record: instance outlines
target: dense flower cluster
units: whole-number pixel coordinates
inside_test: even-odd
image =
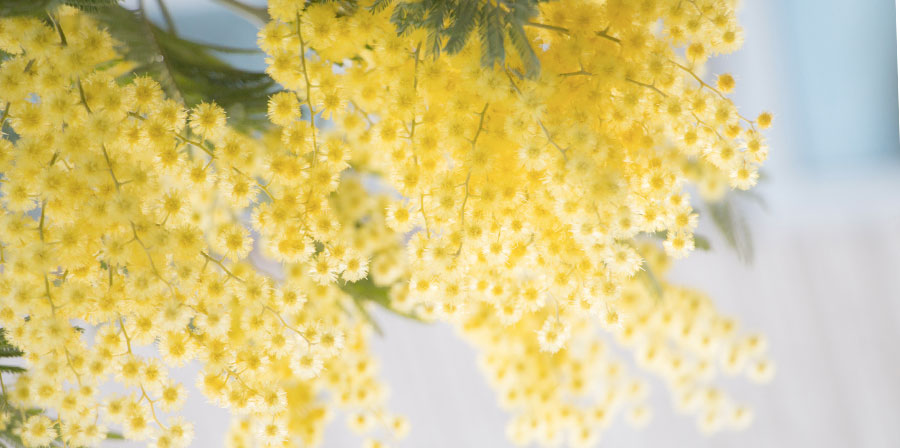
[[[476,38],[457,54],[431,57],[424,30],[398,35],[389,11],[373,13],[362,3],[271,0],[270,21],[258,33],[270,76],[286,88],[269,99],[270,130],[252,136],[231,129],[221,107],[205,102],[187,111],[145,76],[117,84],[116,43],[86,16],[64,8],[50,14],[51,23],[31,18],[0,19],[0,49],[11,55],[0,67],[0,107],[13,133],[0,140],[3,215],[0,224],[0,323],[11,341],[26,351],[29,370],[16,381],[10,394],[18,404],[55,410],[56,421],[42,415],[29,418],[20,430],[24,441],[37,446],[59,438],[71,445],[96,445],[109,425],[121,425],[128,438],[151,440],[157,447],[184,446],[192,439],[190,423],[162,413],[179,408],[185,387],[168,380],[168,368],[196,359],[204,366],[197,385],[211,400],[236,414],[228,439],[230,446],[315,446],[333,409],[349,409],[352,428],[380,437],[403,437],[408,423],[384,409],[386,394],[367,346],[369,331],[366,306],[341,288],[363,280],[388,289],[391,308],[427,319],[454,323],[481,352],[486,373],[513,417],[507,433],[517,443],[591,445],[617,412],[642,425],[651,415],[644,399],[649,387],[606,347],[613,341],[633,351],[637,365],[664,378],[680,408],[695,413],[703,430],[746,426],[752,414],[713,385],[719,371],[765,381],[774,371],[762,336],[743,334],[700,293],[670,285],[662,276],[672,259],[691,252],[698,220],[685,187],[692,185],[709,201],[754,185],[768,149],[759,131],[772,123],[768,112],[747,120],[727,97],[736,80],[724,73],[711,85],[701,75],[707,57],[735,50],[742,42],[732,0],[562,1],[546,3],[527,29],[542,65],[539,77],[528,77],[511,51],[504,66],[484,67]],[[125,395],[101,397],[97,387],[110,376],[130,389]],[[376,174],[400,197],[364,186],[363,173]],[[272,270],[250,262],[253,251],[277,263]],[[94,339],[85,338],[73,325],[96,328]],[[137,346],[155,346],[156,356],[138,355]],[[665,234],[664,251],[649,241],[657,233]]]
[[[702,295],[666,285],[647,286],[655,271],[649,257],[667,257],[638,249],[642,235],[665,233],[664,252],[675,259],[691,252],[698,220],[685,187],[693,183],[706,200],[720,199],[729,187],[746,190],[754,185],[768,149],[759,131],[772,123],[768,112],[753,120],[743,117],[725,94],[734,89],[734,77],[722,73],[713,86],[700,76],[709,56],[734,50],[742,43],[732,1],[566,1],[546,3],[528,30],[543,66],[539,78],[529,79],[516,61],[485,69],[477,42],[468,44],[459,54],[434,58],[422,47],[428,40],[424,30],[398,35],[388,13],[374,14],[364,10],[346,10],[338,3],[311,4],[288,0],[269,2],[273,20],[260,31],[259,45],[268,55],[269,75],[293,92],[308,109],[336,121],[353,142],[355,163],[385,176],[403,198],[388,207],[388,222],[397,233],[415,230],[408,245],[409,280],[392,295],[395,307],[459,324],[483,350],[504,402],[522,411],[510,428],[514,440],[552,443],[573,427],[569,441],[592,442],[598,422],[575,408],[566,388],[557,388],[560,376],[572,378],[578,396],[600,388],[607,391],[599,412],[608,417],[627,390],[646,388],[619,378],[619,364],[603,362],[597,339],[603,329],[634,350],[640,364],[666,378],[685,409],[697,410],[705,430],[746,424],[750,411],[730,403],[709,383],[719,369],[734,373],[748,369],[761,380],[773,371],[760,336],[740,336],[735,322],[718,315]],[[279,101],[269,110],[276,124],[283,110]],[[636,420],[648,412],[638,406]]]
[[[201,104],[189,111],[163,95],[156,81],[141,77],[122,87],[115,82],[115,66],[103,68],[115,55],[112,39],[86,16],[63,8],[52,26],[34,18],[0,19],[1,50],[13,55],[0,68],[3,117],[15,133],[0,140],[3,214],[0,229],[2,260],[0,322],[11,342],[25,350],[29,371],[18,378],[10,394],[19,405],[57,410],[55,423],[44,416],[31,416],[20,430],[27,445],[44,445],[58,437],[72,446],[93,445],[106,436],[105,425],[120,424],[127,438],[152,440],[156,447],[186,446],[192,438],[191,424],[177,417],[166,419],[162,412],[176,410],[184,399],[185,387],[168,379],[168,368],[197,359],[204,365],[197,384],[209,399],[232,410],[242,423],[232,432],[232,446],[283,446],[298,438],[306,445],[316,445],[335,405],[356,412],[372,422],[367,428],[404,433],[405,421],[384,410],[385,391],[367,347],[369,327],[334,281],[338,274],[348,281],[365,277],[369,260],[400,249],[386,234],[382,199],[368,194],[352,179],[337,184],[349,153],[334,137],[322,140],[319,163],[302,163],[294,147],[274,136],[254,140],[227,127],[225,113],[215,104]],[[277,282],[247,263],[255,239],[283,265],[284,278]],[[101,398],[97,387],[110,376],[130,389],[125,395]],[[86,340],[73,325],[95,326],[94,340]],[[153,344],[158,356],[139,356],[139,347]],[[308,122],[297,122],[294,133],[311,132]]]
[[[714,382],[717,373],[742,374],[757,382],[767,381],[773,373],[773,365],[765,358],[766,340],[760,335],[741,335],[733,319],[720,315],[708,298],[697,292],[665,283],[660,284],[662,298],[647,293],[645,284],[636,278],[625,282],[616,311],[630,317],[624,319],[608,318],[600,322],[586,314],[562,309],[557,317],[554,310],[542,310],[524,315],[512,326],[489,304],[479,303],[476,310],[460,324],[464,334],[482,351],[481,359],[492,385],[497,389],[501,405],[515,415],[508,427],[509,438],[520,445],[536,442],[543,446],[556,446],[565,440],[569,446],[595,446],[602,430],[619,414],[624,414],[628,422],[636,426],[643,426],[651,416],[651,410],[645,402],[649,389],[648,383],[632,372],[610,347],[612,342],[633,352],[636,366],[659,375],[670,388],[676,408],[680,412],[696,415],[697,426],[704,432],[744,428],[752,420],[752,410],[728,397]],[[671,259],[657,249],[644,244],[640,252],[656,272],[665,272]],[[568,342],[552,355],[545,352],[546,345],[564,337]],[[609,332],[613,338],[598,338],[598,330]],[[559,326],[558,321],[568,322],[565,328]]]

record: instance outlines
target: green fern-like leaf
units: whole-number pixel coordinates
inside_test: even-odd
[[[440,54],[443,43],[443,36],[444,32],[443,28],[448,2],[438,0],[432,2],[426,13],[424,21],[425,27],[428,31],[428,38],[427,52],[436,59]]]
[[[648,263],[644,262],[639,273],[640,276],[647,289],[657,301],[661,301],[663,298],[663,290],[658,278]]]
[[[526,77],[534,77],[540,72],[540,62],[531,45],[521,23],[517,22],[509,22],[507,29],[507,33],[513,46],[522,62]]]
[[[694,234],[694,238],[695,248],[700,250],[707,251],[711,251],[711,245],[708,239],[701,235]]]
[[[19,366],[5,365],[0,365],[0,373],[6,373],[19,374],[24,372],[27,370],[24,368]]]
[[[6,413],[6,418],[0,425],[0,447],[25,447],[19,435],[19,430],[24,421],[31,416],[43,414],[44,410],[37,408],[22,408],[11,402],[6,394],[0,393],[0,412]],[[23,351],[9,343],[5,336],[5,329],[0,327],[0,358],[12,358],[24,355]],[[0,374],[21,374],[27,371],[24,367],[0,364]],[[108,432],[105,438],[116,440],[124,439],[121,434],[114,432]],[[62,441],[58,439],[49,446],[63,446]],[[77,331],[84,331],[79,327],[72,327]]]
[[[366,319],[372,324],[376,331],[380,333],[380,328],[371,315],[365,307],[365,302],[371,302],[396,315],[417,321],[422,321],[420,318],[414,315],[397,310],[391,306],[388,287],[376,285],[369,277],[355,282],[350,282],[340,285],[341,289],[353,299],[355,305]]]
[[[137,63],[132,75],[148,74],[158,81],[170,97],[177,99],[190,107],[202,101],[215,101],[227,111],[234,125],[239,128],[258,128],[266,125],[265,115],[268,97],[275,89],[275,82],[263,72],[247,71],[235,68],[221,59],[216,53],[220,51],[219,47],[185,39],[154,24],[139,11],[132,11],[117,5],[92,14],[101,21],[113,37],[123,44],[121,50],[125,59]]]
[[[50,0],[2,0],[0,3],[0,16],[38,15],[43,13],[53,2]]]
[[[462,50],[476,26],[480,11],[480,7],[481,3],[477,0],[459,0],[457,8],[451,12],[451,23],[447,30],[448,38],[443,50],[450,54],[455,54]]]
[[[408,33],[417,28],[423,27],[425,12],[425,3],[400,3],[396,5],[390,19],[391,23],[395,25],[398,35],[403,35]]]
[[[115,6],[119,3],[119,0],[63,0],[63,4],[77,8],[86,12],[98,12],[103,9]]]
[[[21,350],[13,346],[9,345],[2,345],[0,348],[0,358],[4,358],[19,357],[23,356],[25,354]]]
[[[753,249],[752,236],[748,225],[745,219],[733,204],[730,197],[727,196],[720,201],[706,204],[713,222],[719,230],[727,243],[731,248],[735,250],[740,260],[748,263],[752,261],[753,257]]]
[[[538,59],[524,29],[529,20],[538,14],[538,4],[547,0],[501,0],[497,3],[485,2],[478,0],[419,0],[396,3],[392,12],[391,21],[395,26],[398,34],[402,35],[416,29],[427,30],[426,50],[436,58],[441,51],[454,54],[462,50],[469,41],[473,30],[478,29],[482,51],[481,63],[487,67],[505,63],[505,46],[507,39],[522,62],[525,76],[534,77],[539,73],[540,67]],[[379,0],[368,10],[379,11],[394,3],[391,0]]]
[[[479,30],[482,50],[481,59],[482,66],[492,66],[496,63],[502,62],[505,58],[504,39],[504,32],[500,9],[491,5],[485,5],[481,10],[481,18]]]
[[[117,5],[118,0],[0,0],[0,17],[7,16],[20,16],[24,15],[39,16],[44,16],[47,10],[51,10],[60,5],[65,5],[73,7],[89,13],[93,12],[97,12],[103,9]]]
[[[383,11],[393,3],[393,0],[375,0],[372,5],[367,8],[370,11],[376,13]]]

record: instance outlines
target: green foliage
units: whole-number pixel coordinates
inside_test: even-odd
[[[33,15],[43,15],[45,10],[52,9],[60,5],[68,5],[82,10],[88,12],[96,12],[109,7],[115,6],[119,0],[0,0],[0,16]]]
[[[256,128],[264,126],[268,95],[275,89],[275,82],[263,72],[246,71],[233,67],[216,54],[222,52],[247,52],[243,50],[206,44],[186,39],[164,29],[147,19],[141,10],[133,11],[117,6],[98,11],[92,15],[104,24],[110,34],[122,44],[121,50],[125,59],[136,64],[131,74],[148,74],[160,82],[168,95],[190,107],[202,101],[214,101],[227,110],[234,125],[240,128]]]
[[[119,0],[64,0],[61,2],[87,12],[98,12],[106,8],[116,6],[119,2]]]
[[[717,202],[707,203],[706,206],[709,211],[711,219],[721,233],[729,247],[735,250],[740,260],[747,263],[751,262],[753,258],[753,248],[752,237],[749,226],[745,219],[733,202],[731,195],[726,195],[723,199]]]
[[[0,414],[5,415],[6,421],[0,425],[0,446],[21,447],[23,446],[21,439],[13,432],[13,428],[19,427],[27,417],[38,413],[31,410],[23,412],[18,408],[9,403],[6,393],[9,379],[9,374],[17,374],[26,370],[24,368],[7,364],[5,361],[20,357],[24,354],[21,350],[9,343],[5,336],[5,330],[0,327],[0,361],[4,361],[0,366],[0,378],[3,382],[3,389],[0,395]],[[7,379],[2,379],[3,375]]]
[[[700,250],[707,251],[711,250],[711,245],[709,241],[705,236],[694,234],[694,238],[695,248]]]
[[[189,40],[159,26],[148,19],[142,10],[132,10],[122,7],[117,0],[0,0],[0,16],[30,15],[47,19],[47,13],[59,5],[66,4],[81,9],[99,21],[116,41],[121,44],[119,50],[125,60],[134,64],[134,69],[120,81],[128,82],[133,75],[148,74],[159,82],[169,96],[191,107],[202,101],[214,101],[228,112],[232,125],[245,130],[267,126],[268,122],[265,118],[268,96],[275,90],[276,84],[266,73],[237,69],[223,60],[218,53],[245,53],[259,51],[233,48]]]
[[[24,355],[23,351],[9,343],[5,337],[5,330],[0,327],[0,358],[4,359],[17,358]],[[0,373],[20,373],[26,370],[18,366],[9,365],[4,363],[5,364],[0,364]]]
[[[372,302],[396,315],[421,322],[422,320],[415,315],[403,312],[396,309],[391,306],[389,294],[389,288],[376,285],[369,277],[355,282],[341,284],[340,286],[343,291],[352,297],[354,304],[361,313],[373,326],[378,334],[383,334],[380,327],[370,314],[365,306],[365,302]]]
[[[8,414],[7,420],[3,423],[6,425],[0,428],[0,446],[14,448],[25,448],[24,443],[14,429],[20,428],[24,421],[31,416],[38,415],[43,412],[39,409],[32,409],[22,410],[9,403],[5,395],[0,394],[0,412]]]
[[[488,4],[484,4],[481,8],[480,20],[478,24],[482,51],[481,59],[482,65],[487,66],[493,65],[495,61],[501,61],[505,59],[504,39],[503,28],[501,22],[501,11],[495,6]]]
[[[0,2],[0,16],[36,15],[43,12],[45,9],[53,3],[51,0],[4,0]]]
[[[3,382],[3,389],[0,395],[0,414],[8,415],[6,421],[0,424],[0,447],[24,447],[21,439],[13,430],[20,427],[28,417],[42,414],[44,410],[37,408],[22,409],[9,402],[7,395],[7,388],[9,384],[9,374],[19,374],[25,372],[26,368],[5,364],[0,364],[0,376],[7,374],[6,378]],[[9,359],[23,356],[24,352],[10,343],[5,337],[5,330],[0,327],[0,359]],[[116,432],[107,432],[106,439],[120,440],[124,439],[122,435]],[[78,327],[75,327],[78,331],[84,331]],[[51,446],[62,446],[55,443]]]
[[[438,57],[442,51],[451,54],[457,53],[463,49],[477,28],[481,47],[481,63],[487,67],[506,62],[505,44],[509,42],[522,63],[526,77],[536,76],[540,69],[539,61],[524,29],[529,20],[537,15],[539,2],[547,0],[501,0],[495,3],[476,0],[420,0],[396,3],[392,12],[391,20],[400,35],[419,28],[427,31],[428,40],[426,48],[433,57]],[[374,12],[382,11],[393,4],[393,0],[376,0],[369,9]]]
[[[638,272],[638,274],[647,289],[657,302],[661,301],[663,298],[663,290],[658,278],[648,263],[645,261]]]
[[[460,0],[458,6],[453,15],[453,20],[451,24],[447,29],[447,33],[448,37],[444,46],[444,50],[451,54],[457,53],[463,49],[469,37],[476,26],[476,18],[480,11],[479,7],[481,3],[477,0]]]

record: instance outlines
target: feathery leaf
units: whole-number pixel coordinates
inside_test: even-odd
[[[372,12],[377,13],[382,11],[388,7],[393,3],[393,0],[375,0],[372,5],[366,9]]]
[[[63,4],[77,8],[86,12],[98,12],[103,9],[115,6],[119,3],[119,0],[63,0]]]
[[[522,62],[526,77],[534,77],[540,72],[540,62],[531,45],[521,23],[515,22],[509,22],[507,29],[507,33],[513,46]]]
[[[481,8],[481,18],[479,30],[482,47],[481,62],[483,66],[489,67],[504,60],[505,54],[503,33],[504,35],[503,25],[501,20],[499,8],[488,4]]]
[[[451,25],[447,28],[448,39],[443,50],[450,54],[455,54],[463,49],[471,33],[476,28],[480,4],[477,0],[459,0],[458,6],[455,10],[451,11]]]
[[[722,234],[726,242],[731,248],[735,250],[740,260],[747,263],[751,262],[753,258],[753,249],[752,236],[748,224],[744,218],[733,205],[730,198],[727,196],[718,202],[710,203],[706,204],[713,222]]]
[[[25,372],[26,370],[25,368],[18,366],[4,365],[0,365],[0,373],[12,373],[16,374]]]

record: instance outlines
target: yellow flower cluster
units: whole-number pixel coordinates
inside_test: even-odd
[[[530,79],[510,48],[505,66],[484,67],[476,38],[456,55],[431,56],[425,30],[398,35],[389,11],[375,14],[338,3],[281,0],[268,3],[272,20],[259,32],[259,45],[268,55],[268,74],[295,94],[273,99],[270,115],[275,123],[293,118],[301,104],[309,114],[332,119],[352,143],[354,168],[381,173],[403,198],[387,207],[388,223],[396,232],[412,234],[407,248],[408,280],[393,287],[393,306],[427,318],[453,321],[475,338],[504,403],[519,411],[510,429],[513,440],[552,444],[570,430],[568,441],[591,444],[599,426],[623,404],[641,398],[646,387],[625,377],[622,364],[606,360],[597,332],[603,328],[636,353],[638,364],[667,378],[682,408],[697,411],[703,430],[744,426],[751,411],[732,403],[710,383],[717,371],[750,373],[763,380],[773,371],[761,336],[738,335],[736,323],[717,314],[705,296],[660,282],[661,265],[692,251],[698,218],[685,187],[693,184],[706,200],[720,199],[730,188],[747,189],[754,185],[768,149],[759,131],[771,125],[771,114],[764,113],[754,120],[743,117],[726,94],[735,87],[734,77],[724,73],[711,85],[701,75],[708,57],[737,49],[743,39],[735,15],[736,0],[587,1],[569,0],[546,3],[527,29],[542,65],[539,78]],[[643,235],[665,233],[664,254],[640,246]],[[579,408],[570,397],[594,396],[600,389],[604,397],[593,407]],[[636,422],[644,421],[650,412],[642,404],[629,411]]]
[[[752,418],[752,410],[730,399],[714,382],[719,372],[731,375],[744,374],[753,381],[764,382],[774,373],[772,363],[765,357],[766,343],[762,335],[741,335],[733,319],[718,314],[708,298],[697,292],[661,282],[659,296],[648,294],[646,284],[637,278],[625,282],[617,308],[602,321],[568,310],[543,310],[527,314],[509,326],[490,304],[479,303],[476,311],[461,323],[461,329],[481,352],[481,360],[491,384],[497,389],[501,405],[515,415],[508,427],[509,438],[518,444],[526,445],[536,441],[543,446],[558,446],[565,440],[567,446],[595,446],[603,430],[621,413],[634,426],[645,425],[652,413],[645,400],[649,390],[646,382],[628,371],[628,364],[617,357],[615,349],[610,348],[611,342],[632,351],[636,367],[658,374],[670,388],[676,408],[682,412],[696,415],[698,427],[704,432],[744,428]],[[640,251],[656,272],[664,273],[672,259],[654,247],[643,244]],[[544,352],[546,345],[562,337],[562,332],[570,332],[566,344],[553,354]],[[561,321],[569,322],[565,329],[545,323]],[[603,332],[611,335],[612,339],[599,337]]]
[[[270,129],[250,135],[231,128],[221,107],[204,102],[187,111],[148,77],[120,78],[116,42],[87,16],[64,7],[48,15],[49,22],[31,18],[0,18],[0,50],[10,55],[0,66],[0,120],[14,131],[0,139],[0,264],[0,323],[11,342],[25,350],[28,372],[18,377],[9,394],[17,403],[55,411],[27,419],[19,430],[26,444],[38,446],[58,438],[70,445],[95,445],[110,425],[121,426],[126,436],[162,447],[187,446],[193,434],[190,423],[168,414],[184,402],[185,387],[168,379],[169,368],[197,360],[203,367],[197,385],[210,400],[236,414],[227,442],[234,447],[318,446],[325,423],[340,408],[350,413],[349,427],[368,435],[370,447],[407,433],[407,421],[385,409],[386,391],[367,347],[371,324],[364,304],[341,289],[364,279],[389,290],[390,307],[427,319],[454,323],[481,352],[486,373],[513,417],[508,434],[517,443],[591,445],[618,412],[640,426],[652,413],[644,401],[648,386],[608,349],[607,335],[634,353],[637,366],[663,377],[681,409],[695,413],[703,430],[746,426],[752,415],[713,384],[719,371],[765,381],[773,372],[763,336],[743,334],[700,293],[671,285],[661,277],[671,260],[691,252],[698,220],[686,188],[693,185],[709,201],[754,185],[768,149],[760,131],[772,123],[771,113],[747,120],[726,96],[736,85],[731,74],[706,83],[701,70],[708,57],[735,50],[742,43],[733,0],[564,0],[544,3],[526,30],[541,63],[540,76],[530,78],[511,50],[503,66],[484,67],[477,38],[455,55],[432,56],[425,30],[398,35],[389,11],[374,13],[361,3],[272,0],[258,43],[267,56],[267,73],[286,89],[269,99]],[[125,394],[102,397],[97,388],[111,377],[128,388]],[[369,173],[379,177],[400,196],[370,186]],[[656,233],[665,233],[664,251],[647,241]],[[93,339],[80,334],[76,326],[92,326]]]
[[[387,260],[375,275],[390,280],[401,247],[385,224],[384,198],[367,194],[356,179],[338,182],[338,174],[346,168],[349,152],[337,136],[321,135],[312,158],[303,159],[305,136],[316,132],[307,121],[293,120],[286,133],[252,138],[227,127],[224,110],[213,104],[201,104],[189,111],[164,96],[157,82],[140,76],[123,85],[117,83],[116,43],[87,16],[64,7],[50,14],[51,23],[31,18],[0,18],[0,49],[11,55],[0,66],[1,120],[14,131],[0,140],[0,164],[3,213],[0,222],[0,324],[10,342],[26,351],[27,373],[18,377],[8,394],[17,405],[53,410],[49,414],[30,417],[19,430],[26,445],[39,447],[57,439],[70,446],[96,446],[110,424],[122,428],[129,439],[151,441],[156,448],[187,446],[192,438],[192,424],[167,413],[178,409],[185,397],[185,387],[169,379],[169,368],[196,360],[203,366],[196,384],[212,402],[228,408],[238,417],[230,438],[231,446],[313,446],[319,443],[325,423],[337,409],[345,409],[369,424],[354,425],[363,431],[402,435],[407,423],[384,408],[386,389],[377,379],[377,365],[367,350],[370,328],[350,297],[334,281],[338,275],[351,282],[366,276],[370,258]],[[280,262],[280,281],[254,268],[247,260],[254,243]],[[128,389],[123,395],[101,396],[98,387],[112,377]],[[97,329],[92,339],[80,334],[78,325]],[[155,354],[147,355],[144,346],[153,346]]]
[[[474,300],[515,308],[572,307],[580,300],[591,300],[593,312],[615,307],[621,285],[641,269],[642,260],[631,242],[640,234],[666,232],[665,250],[674,257],[684,256],[694,247],[693,232],[698,222],[684,187],[692,181],[708,199],[721,197],[729,186],[745,189],[756,183],[758,165],[766,158],[767,148],[757,129],[769,124],[770,116],[764,113],[758,123],[742,117],[724,93],[733,87],[734,78],[723,74],[714,88],[697,74],[707,56],[735,48],[740,38],[731,1],[588,2],[568,1],[548,3],[530,29],[543,65],[539,79],[524,79],[514,60],[505,67],[483,68],[477,44],[468,44],[459,55],[432,58],[423,50],[424,32],[398,36],[387,14],[373,15],[364,10],[346,11],[338,4],[285,1],[270,2],[270,13],[275,19],[261,30],[259,44],[269,55],[269,74],[297,94],[297,99],[287,93],[273,99],[270,112],[274,122],[292,121],[301,102],[310,112],[334,119],[353,143],[355,163],[385,174],[405,199],[389,207],[389,223],[399,232],[422,227],[410,243],[410,301],[425,307],[458,311]],[[309,133],[305,144],[316,151],[316,135]],[[686,45],[686,61],[676,50]]]

